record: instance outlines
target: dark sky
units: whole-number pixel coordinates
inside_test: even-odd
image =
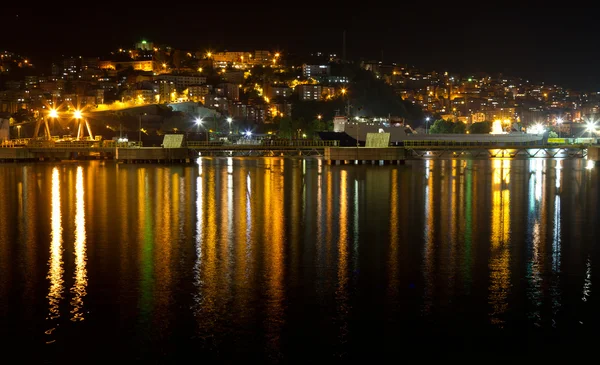
[[[466,73],[478,71],[518,76],[579,89],[600,90],[599,50],[600,28],[595,8],[576,1],[557,3],[536,1],[506,2],[482,2],[478,5],[449,3],[444,7],[428,1],[414,1],[415,5],[406,5],[404,0],[391,7],[384,2],[370,1],[337,3],[325,2],[283,2],[263,4],[246,0],[244,6],[229,2],[207,2],[193,7],[178,5],[172,9],[167,1],[163,7],[131,9],[102,5],[92,9],[83,1],[74,6],[63,6],[4,9],[0,17],[3,30],[0,34],[0,47],[37,58],[52,55],[96,55],[121,47],[131,47],[134,42],[143,39],[186,49],[279,49],[283,51],[300,53],[318,50],[342,53],[342,32],[346,29],[346,45],[348,58],[366,57],[390,62],[407,63],[421,68]]]

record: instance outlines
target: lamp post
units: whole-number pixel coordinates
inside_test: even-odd
[[[596,127],[596,123],[590,122],[588,122],[586,128],[586,129],[589,133],[590,134],[590,138],[592,138],[592,133],[595,132]]]
[[[141,127],[142,121],[142,115],[140,112],[139,117],[139,123],[138,140],[138,144],[141,148],[141,135],[142,125]]]
[[[424,134],[428,134],[428,125],[430,118],[431,117],[426,117],[426,133]]]
[[[563,122],[561,118],[559,118],[557,119],[558,129],[558,135],[560,139],[561,137],[561,126],[562,122]]]
[[[22,125],[18,125],[16,126],[17,128],[18,136],[16,137],[20,139],[21,137],[21,132],[20,134],[21,126]]]
[[[197,118],[195,121],[195,122],[197,126],[202,125],[204,127],[206,134],[206,143],[208,146],[209,138],[208,134],[208,130],[203,124],[203,119],[201,118]]]
[[[229,118],[228,116],[227,121],[229,125],[229,134],[232,134],[231,124],[233,120],[230,116]]]
[[[359,145],[359,128],[360,126],[359,121],[359,117],[357,116],[355,117],[357,130],[356,139],[356,146],[358,149]]]

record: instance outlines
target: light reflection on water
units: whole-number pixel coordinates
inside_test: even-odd
[[[497,159],[492,161],[493,168],[492,197],[492,208],[490,261],[489,263],[490,277],[489,300],[491,307],[490,319],[492,324],[502,326],[505,322],[503,316],[508,308],[507,298],[510,292],[510,222],[511,218],[510,211],[510,192],[509,188],[510,178],[510,161]]]
[[[64,291],[63,266],[62,229],[61,210],[61,201],[60,174],[58,168],[55,167],[52,172],[51,209],[51,225],[52,229],[51,233],[50,256],[48,278],[50,282],[47,298],[49,303],[49,313],[47,318],[50,323],[50,327],[45,333],[51,336],[56,329],[56,321],[60,316],[60,309],[59,305]],[[46,343],[51,343],[56,340],[50,338]]]
[[[376,165],[330,166],[317,159],[231,158],[201,158],[195,166],[100,165],[96,162],[55,165],[0,166],[6,178],[0,182],[0,211],[6,218],[0,225],[0,299],[2,339],[8,341],[35,337],[57,349],[95,350],[100,353],[96,339],[115,338],[119,349],[136,348],[139,357],[155,358],[200,353],[212,360],[249,359],[274,362],[310,357],[312,347],[327,354],[323,359],[348,359],[364,344],[394,343],[403,334],[412,332],[415,344],[424,338],[440,346],[431,333],[458,333],[475,341],[489,333],[520,335],[533,328],[544,333],[550,329],[576,335],[578,326],[597,324],[592,287],[598,196],[595,188],[599,183],[596,169],[588,169],[586,160],[416,160],[404,166]],[[10,338],[5,329],[19,329]]]
[[[71,311],[71,320],[76,321],[81,321],[85,319],[83,308],[84,297],[86,296],[87,279],[86,260],[87,262],[86,251],[85,206],[84,200],[85,198],[84,192],[83,173],[83,168],[78,165],[76,175],[76,201],[75,230],[75,242],[74,246],[75,262],[75,274],[73,287],[71,289],[73,296],[71,303],[73,307]]]

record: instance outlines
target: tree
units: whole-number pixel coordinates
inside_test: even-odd
[[[329,130],[329,126],[327,121],[323,120],[322,118],[320,119],[317,118],[312,121],[311,126],[311,131],[309,132],[313,133],[321,131],[327,131]]]
[[[278,135],[283,138],[292,138],[292,137],[294,133],[293,122],[291,118],[287,116],[283,117],[275,117],[274,122],[278,122],[279,126],[279,131]]]
[[[434,123],[430,129],[429,128],[429,133],[434,134],[448,134],[453,133],[454,126],[455,124],[454,122],[441,119],[437,119]]]
[[[459,121],[459,122],[454,123],[454,127],[452,133],[457,134],[465,134],[466,132],[466,124],[462,122]]]
[[[469,128],[469,133],[474,134],[489,134],[491,131],[491,122],[487,121],[482,121],[484,122],[477,122],[472,124]]]

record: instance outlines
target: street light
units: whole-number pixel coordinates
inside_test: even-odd
[[[426,117],[426,134],[428,134],[428,122],[430,121],[430,117]]]
[[[592,122],[587,122],[586,126],[586,130],[590,133],[590,139],[592,136],[592,132],[595,132],[596,128],[596,123]]]
[[[559,131],[558,135],[560,139],[561,136],[561,126],[562,122],[563,122],[561,118],[558,118],[556,122],[557,122],[558,126],[558,133]]]
[[[233,120],[230,116],[229,118],[228,116],[227,121],[229,124],[229,134],[233,133],[232,132],[231,128],[231,124]]]
[[[202,125],[204,127],[203,123],[203,119],[201,118],[197,118],[195,121],[196,125]],[[208,131],[209,130],[205,128],[206,134],[206,141],[208,145],[209,140]]]

